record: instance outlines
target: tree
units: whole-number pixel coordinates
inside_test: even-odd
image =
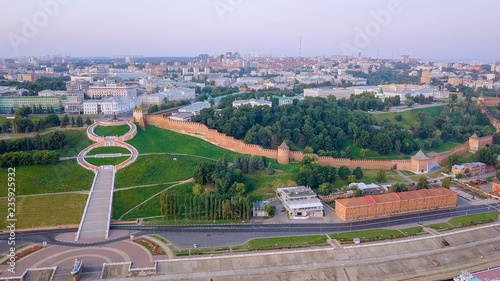
[[[397,114],[395,117],[395,120],[399,122],[402,121],[402,115],[401,114]]]
[[[304,149],[304,153],[313,153],[314,151],[312,147],[308,146],[307,145]]]
[[[87,117],[85,121],[85,124],[88,126],[92,124],[92,122],[88,116]]]
[[[353,170],[352,174],[357,178],[355,179],[361,179],[364,175],[362,170],[361,167],[357,167]]]
[[[360,157],[362,158],[366,158],[368,155],[369,150],[364,148],[360,149]]]
[[[376,181],[379,182],[384,182],[386,177],[386,173],[385,170],[379,170],[376,175]]]
[[[354,197],[361,197],[365,196],[364,191],[358,188],[356,188],[355,192]]]
[[[322,195],[328,195],[332,192],[333,188],[333,185],[329,183],[325,182],[326,183],[323,183],[319,186],[318,193]]]
[[[347,183],[350,183],[348,184],[355,182],[356,180],[356,176],[354,175],[349,175],[348,178]]]
[[[450,188],[451,182],[451,177],[445,177],[442,181],[441,185],[446,188]]]
[[[79,127],[83,127],[83,120],[81,116],[78,116],[76,120],[76,125]]]
[[[392,193],[393,192],[403,192],[408,190],[407,186],[405,184],[401,183],[396,183],[392,185],[390,189]]]
[[[272,166],[272,164],[270,161],[267,167],[267,171],[268,175],[272,175],[274,174],[274,170]]]
[[[61,128],[62,126],[63,128],[68,126],[69,124],[69,117],[66,115],[65,115],[62,120],[61,124]]]
[[[484,163],[488,165],[495,165],[496,163],[496,155],[498,155],[498,153],[495,154],[493,150],[488,147],[484,146],[485,147],[481,147],[477,152],[474,157],[476,161]]]
[[[458,163],[458,159],[459,159],[458,155],[454,154],[452,156],[451,154],[448,158],[448,164],[451,166],[456,165]]]
[[[73,116],[71,118],[71,126],[74,127],[76,126],[76,122]]]
[[[193,195],[200,195],[204,192],[205,188],[204,189],[203,185],[199,184],[195,184],[193,187]]]
[[[228,161],[226,153],[225,155],[224,153],[222,161],[222,165],[225,165],[223,166],[228,167]]]
[[[500,178],[500,169],[497,169],[496,172],[496,177],[498,181]],[[1,148],[0,150],[1,151]],[[0,153],[1,155],[1,152]]]
[[[60,121],[59,117],[55,114],[50,114],[45,117],[45,123],[49,126],[58,126],[60,125]]]
[[[16,118],[17,117],[24,118],[28,116],[28,115],[32,113],[32,111],[30,107],[24,106],[15,111]]]
[[[351,172],[349,168],[345,166],[343,166],[338,169],[338,174],[341,179],[345,181],[346,180],[348,179],[349,175],[351,175]]]
[[[264,206],[264,210],[268,215],[268,217],[270,217],[274,216],[276,207],[272,205],[266,205]]]
[[[417,188],[418,189],[427,189],[429,185],[428,181],[426,177],[421,177],[418,179]]]

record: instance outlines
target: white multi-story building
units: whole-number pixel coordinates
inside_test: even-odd
[[[251,105],[252,107],[259,106],[267,106],[272,107],[272,103],[271,101],[263,100],[249,99],[251,100],[239,100],[233,101],[232,106],[237,108],[238,107],[245,105]]]
[[[172,88],[167,91],[159,93],[166,97],[168,102],[178,101],[185,100],[194,100],[195,98],[195,89],[189,88]]]
[[[282,203],[288,213],[290,218],[301,217],[324,217],[323,205],[314,192],[310,188],[303,186],[299,186],[297,187],[293,187],[279,188],[276,190],[276,194],[279,199]]]
[[[90,86],[88,90],[87,95],[91,98],[114,97],[127,97],[132,98],[137,97],[139,89],[134,86],[130,86],[115,84],[108,84],[105,86]]]
[[[61,105],[64,109],[64,112],[69,113],[80,113],[82,108],[82,104],[84,99],[84,95],[83,92],[74,92],[60,91],[46,90],[38,92],[38,96],[45,97],[58,97],[60,101]]]
[[[139,100],[135,98],[117,97],[109,97],[98,100],[88,100],[83,103],[83,114],[101,115],[112,115],[129,112],[138,106]]]

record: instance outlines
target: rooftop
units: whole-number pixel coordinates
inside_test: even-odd
[[[425,153],[421,150],[419,150],[412,158],[419,160],[431,159],[429,157],[425,155]]]
[[[420,198],[427,198],[448,195],[452,195],[457,193],[445,188],[441,187],[440,188],[428,189],[424,189],[412,191],[385,194],[364,196],[364,197],[351,198],[341,199],[336,200],[336,202],[344,206],[349,207],[360,206],[381,203],[394,202],[398,201],[415,199]]]
[[[316,196],[316,194],[311,190],[313,189],[303,186],[299,186],[295,187],[278,188],[276,192],[285,193],[288,197],[292,198],[310,196]]]

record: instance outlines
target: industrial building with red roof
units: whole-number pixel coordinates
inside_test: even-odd
[[[339,199],[335,201],[335,212],[342,220],[349,221],[367,219],[387,216],[397,214],[424,211],[445,208],[449,208],[456,207],[457,203],[457,193],[446,188],[440,187],[441,188],[425,189],[412,191],[373,195],[355,198]]]

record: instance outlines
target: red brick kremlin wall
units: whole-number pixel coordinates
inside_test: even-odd
[[[265,149],[258,145],[247,144],[242,141],[210,129],[205,125],[199,123],[179,121],[169,119],[160,115],[145,115],[146,123],[152,125],[165,129],[176,131],[185,134],[193,135],[204,139],[216,145],[238,153],[262,156],[277,160],[282,164],[288,164],[291,162],[299,162],[306,156],[314,157],[318,159],[318,163],[323,166],[329,165],[335,167],[346,166],[351,169],[358,167],[363,169],[406,170],[418,172],[426,171],[428,163],[446,163],[450,155],[455,154],[459,155],[469,151],[469,140],[462,146],[456,147],[447,152],[441,153],[429,159],[419,160],[413,158],[410,160],[354,160],[343,158],[324,157],[313,154],[306,154],[302,152],[280,148],[276,150],[272,149]],[[480,145],[492,144],[492,136],[479,138]],[[141,120],[134,120],[138,122]]]

